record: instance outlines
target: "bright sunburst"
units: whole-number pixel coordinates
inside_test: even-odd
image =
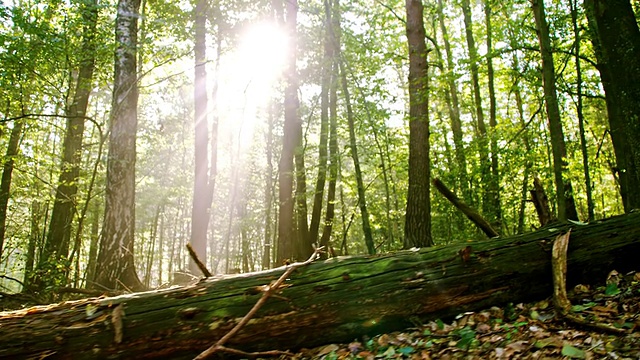
[[[269,22],[260,22],[248,26],[242,31],[238,46],[232,51],[225,55],[220,65],[220,105],[227,109],[219,109],[226,114],[220,114],[224,117],[235,119],[236,131],[239,142],[244,145],[248,145],[251,141],[256,120],[264,107],[273,95],[273,89],[281,76],[289,50],[287,36],[276,24]]]
[[[288,50],[288,41],[285,33],[273,23],[269,22],[262,22],[250,26],[243,32],[238,52],[239,61],[238,66],[238,73],[248,77],[248,82],[247,86],[254,88],[259,93],[263,93],[263,90],[268,90],[281,73],[284,66]]]

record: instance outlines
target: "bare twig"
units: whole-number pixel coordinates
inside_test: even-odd
[[[308,265],[315,260],[324,249],[324,247],[319,247],[314,252],[306,261],[289,265],[287,267],[283,274],[272,284],[264,287],[262,296],[251,309],[238,323],[235,327],[213,345],[198,355],[194,360],[206,359],[215,353],[220,351],[231,352],[232,349],[224,347],[224,344],[242,329],[263,305],[272,294],[280,288],[280,287],[295,269]],[[257,353],[261,355],[265,353]]]
[[[224,352],[240,356],[249,358],[264,357],[270,357],[283,356],[292,357],[296,355],[286,351],[274,350],[262,352],[246,352],[239,350],[222,346],[218,346],[218,352]]]
[[[191,245],[192,244],[187,244],[186,246],[191,257],[205,277],[208,278],[213,276],[210,272],[198,257]]]
[[[0,278],[4,278],[18,283],[19,284],[24,288],[28,288],[23,282],[15,278],[5,275],[0,275]]]

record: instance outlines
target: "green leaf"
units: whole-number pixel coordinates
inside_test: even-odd
[[[393,346],[390,346],[382,355],[388,358],[391,357],[393,357],[396,353],[396,352]]]
[[[328,354],[323,358],[326,360],[336,360],[338,359],[338,355],[334,352],[336,351],[332,351],[332,352]]]
[[[415,349],[414,348],[409,346],[405,346],[398,349],[398,352],[404,355],[408,355],[414,352]]]
[[[530,314],[531,319],[536,320],[540,319],[539,318],[539,314],[536,310],[532,310]]]
[[[366,342],[366,347],[368,350],[372,350],[374,348],[375,344],[374,340],[372,339],[371,339]]]
[[[611,283],[609,284],[608,284],[605,290],[605,295],[612,296],[614,296],[620,294],[620,291],[616,283]]]
[[[438,319],[435,321],[438,327],[438,329],[443,330],[444,328],[444,322],[440,319]]]
[[[476,332],[472,329],[468,327],[465,327],[456,332],[461,338],[457,343],[456,345],[458,348],[465,349],[469,347],[475,339],[476,335]]]
[[[581,359],[585,359],[586,358],[586,354],[584,351],[574,347],[570,345],[565,344],[562,349],[562,355],[567,356],[571,358]]]
[[[572,305],[571,310],[573,312],[581,312],[585,310],[590,308],[592,306],[582,305]]]

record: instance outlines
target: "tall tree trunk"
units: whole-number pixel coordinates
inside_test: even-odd
[[[222,50],[222,43],[223,37],[220,17],[216,17],[214,21],[216,26],[217,33],[216,40],[216,50],[214,72],[214,80],[211,93],[211,101],[212,121],[211,132],[209,142],[210,155],[209,166],[208,196],[211,198],[207,199],[209,206],[209,216],[207,224],[212,223],[208,227],[210,231],[210,238],[209,245],[211,249],[209,259],[210,266],[215,272],[215,268],[213,265],[215,261],[215,257],[214,250],[216,246],[213,240],[214,236],[215,221],[214,212],[210,211],[211,205],[215,190],[217,176],[218,144],[219,113],[218,108],[218,80],[220,77],[220,61]],[[206,258],[201,260],[205,262]]]
[[[98,203],[94,201],[92,204],[92,209],[91,213],[92,215],[90,237],[90,241],[89,254],[87,264],[87,269],[85,275],[85,287],[89,288],[93,287],[95,279],[98,249],[99,231],[100,220],[99,211],[99,207]]]
[[[366,202],[365,191],[357,148],[357,143],[355,131],[355,122],[351,104],[350,93],[348,89],[345,67],[343,61],[340,61],[340,71],[341,75],[342,91],[345,98],[345,102],[347,113],[347,119],[349,130],[349,135],[351,155],[354,163],[358,198],[358,205],[360,209],[364,236],[365,236],[365,243],[369,254],[375,254],[376,251],[371,229],[368,210]]]
[[[23,120],[16,120],[13,125],[4,159],[3,171],[0,183],[0,259],[2,259],[4,240],[5,242],[6,226],[7,214],[12,178],[12,174],[14,166],[14,159],[18,154],[19,148],[19,144],[23,131],[24,124]]]
[[[331,17],[331,7],[330,0],[324,0],[325,20],[324,49],[322,65],[321,96],[321,114],[320,118],[321,122],[320,131],[318,176],[317,177],[309,235],[310,241],[314,243],[318,242],[318,237],[325,183],[326,181],[328,151],[327,146],[329,129],[329,94],[331,85],[333,64],[333,49],[331,31],[332,22]]]
[[[295,173],[296,177],[295,198],[296,203],[295,210],[297,238],[297,242],[294,250],[296,254],[295,258],[299,260],[307,259],[313,252],[313,247],[309,237],[309,232],[307,200],[306,171],[305,166],[304,155],[305,147],[302,143],[303,137],[299,114],[298,113],[297,136],[299,140],[296,147],[294,159],[295,163]]]
[[[477,126],[476,128],[479,147],[479,156],[481,176],[481,183],[483,188],[482,197],[482,214],[487,217],[492,224],[497,220],[493,206],[494,202],[492,198],[496,195],[491,193],[491,165],[489,155],[487,133],[481,99],[478,69],[478,56],[474,38],[472,21],[470,4],[470,0],[463,0],[461,2],[464,18],[464,22],[469,55],[474,104],[475,105]]]
[[[549,34],[549,28],[546,20],[544,6],[544,0],[532,0],[532,8],[534,13],[540,48],[542,61],[542,70],[543,86],[546,110],[547,112],[553,157],[553,164],[555,179],[557,203],[557,211],[558,219],[562,221],[569,219],[577,220],[578,218],[573,195],[573,191],[570,179],[564,177],[567,172],[568,165],[566,148],[556,90],[556,83],[555,70]]]
[[[497,117],[496,98],[494,82],[493,52],[492,41],[492,33],[493,29],[491,20],[492,14],[492,0],[485,0],[484,8],[486,29],[487,35],[486,41],[487,51],[486,59],[487,63],[487,69],[488,85],[490,105],[490,112],[489,125],[491,130],[489,134],[490,140],[491,164],[491,174],[488,186],[489,197],[491,212],[485,215],[492,217],[492,226],[499,232],[501,232],[502,220],[502,212],[500,198],[501,198],[500,187],[500,178],[497,134],[496,130],[497,124]]]
[[[336,185],[338,176],[339,160],[338,145],[337,122],[337,104],[338,98],[337,94],[339,77],[339,68],[338,64],[340,51],[340,9],[338,0],[331,7],[328,0],[325,3],[325,12],[328,8],[332,13],[330,27],[330,38],[332,49],[329,95],[329,169],[329,182],[327,192],[327,202],[323,230],[319,245],[324,247],[330,252],[334,250],[330,243],[335,214],[336,190]]]
[[[270,103],[267,122],[268,128],[267,128],[265,149],[267,161],[267,170],[265,182],[265,220],[263,245],[262,268],[267,269],[271,268],[272,236],[272,218],[273,196],[273,174],[274,170],[273,163],[273,132],[275,112],[275,99],[272,98]]]
[[[409,124],[410,128],[409,149],[409,183],[408,187],[404,245],[404,248],[432,246],[431,225],[430,176],[430,161],[428,92],[429,88],[428,79],[428,67],[427,58],[428,54],[425,41],[426,36],[423,17],[423,6],[421,0],[406,0],[406,7],[407,18],[406,25],[409,53]]]
[[[209,224],[212,195],[209,184],[209,146],[208,103],[206,63],[206,27],[208,6],[206,0],[198,0],[195,9],[195,43],[194,47],[195,63],[194,95],[195,147],[195,174],[193,192],[193,200],[190,244],[200,260],[206,261],[208,224]],[[194,261],[190,259],[189,268],[192,273],[199,275],[200,271]]]
[[[30,209],[30,223],[29,240],[27,246],[27,253],[25,257],[25,264],[24,269],[25,279],[29,279],[32,274],[36,257],[36,247],[40,247],[41,232],[40,223],[42,215],[41,207],[42,207],[40,200],[33,200]],[[27,280],[28,287],[31,288],[30,284]],[[22,290],[27,291],[27,288]]]
[[[69,253],[72,224],[75,213],[76,205],[77,184],[78,180],[86,112],[92,87],[92,81],[95,64],[96,49],[95,36],[98,13],[98,5],[96,0],[92,0],[88,2],[83,2],[80,8],[83,24],[80,66],[73,99],[66,112],[67,118],[60,175],[46,240],[42,256],[39,260],[39,268],[48,262],[57,263],[61,260],[65,260]]]
[[[116,28],[115,75],[110,125],[110,139],[107,163],[105,216],[97,264],[96,283],[94,287],[100,289],[118,289],[127,288],[135,291],[145,289],[136,272],[134,262],[135,218],[135,172],[138,92],[136,69],[137,25],[140,0],[119,0],[117,8]]]
[[[523,177],[520,202],[518,216],[517,233],[520,234],[524,233],[525,215],[526,204],[529,196],[529,180],[532,163],[529,157],[530,157],[531,147],[529,139],[529,131],[528,131],[524,116],[524,109],[520,86],[518,79],[520,74],[515,74],[516,79],[512,87],[516,103],[518,114],[519,123],[523,130],[522,137],[525,148],[525,166],[523,172]],[[518,72],[518,60],[514,53],[513,60],[514,71]]]
[[[610,131],[615,153],[621,194],[625,212],[629,212],[640,207],[640,147],[640,31],[631,5],[628,0],[585,0],[584,4],[587,11],[593,46],[598,62],[598,67],[606,97]]]
[[[286,81],[284,99],[284,123],[283,146],[278,168],[279,176],[278,180],[279,198],[278,238],[277,257],[276,261],[280,263],[295,256],[297,243],[294,220],[294,203],[293,190],[294,168],[294,156],[296,149],[300,142],[297,129],[301,128],[298,111],[299,105],[296,59],[297,43],[296,27],[297,19],[297,0],[287,1],[286,21],[284,19],[284,12],[282,0],[274,0],[273,5],[279,20],[283,22],[289,36],[289,52],[285,74]]]
[[[163,271],[164,249],[164,242],[165,220],[165,206],[163,203],[161,210],[160,217],[159,221],[160,221],[158,232],[158,274],[158,285],[162,286],[163,282]]]
[[[459,178],[460,189],[466,203],[472,205],[473,203],[469,186],[470,186],[467,170],[467,162],[464,148],[462,126],[460,116],[460,109],[457,86],[455,81],[453,56],[444,17],[443,4],[443,0],[438,0],[438,19],[443,39],[447,60],[447,82],[449,89],[449,94],[447,103],[450,117],[454,146],[455,156],[458,169],[457,175]]]
[[[150,231],[150,240],[149,238],[150,246],[149,244],[150,250],[147,256],[147,262],[145,272],[144,283],[146,287],[150,287],[151,281],[152,272],[152,268],[154,263],[154,258],[157,251],[156,248],[156,241],[158,237],[158,228],[159,220],[163,205],[161,204],[156,206],[156,211],[153,220]],[[159,256],[162,256],[161,250]]]
[[[581,39],[581,34],[578,25],[578,7],[577,0],[570,0],[570,9],[575,40],[574,43],[574,58],[576,69],[576,95],[577,101],[576,106],[576,110],[578,118],[579,131],[583,161],[583,169],[585,177],[585,187],[587,199],[587,203],[588,221],[591,222],[595,220],[594,207],[589,162],[589,158],[585,133],[583,109],[582,82],[582,76],[580,55]]]

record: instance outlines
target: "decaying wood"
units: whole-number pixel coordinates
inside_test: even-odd
[[[490,238],[499,236],[498,232],[474,209],[472,208],[459,198],[449,189],[446,186],[439,178],[435,178],[432,182],[438,191],[467,217],[470,220]]]
[[[548,198],[545,192],[541,182],[539,178],[535,176],[533,184],[535,189],[531,190],[530,191],[531,198],[537,213],[541,226],[545,226],[550,223],[557,220],[551,211],[549,204]]]
[[[588,321],[582,317],[572,312],[572,305],[567,295],[566,286],[567,258],[567,252],[571,231],[566,232],[568,233],[558,235],[553,245],[552,252],[552,262],[553,284],[554,290],[553,297],[553,301],[557,314],[567,320],[579,326],[591,328],[597,331],[603,331],[616,334],[624,334],[627,330],[602,323]]]
[[[567,285],[595,283],[602,284],[610,270],[615,269],[621,273],[638,269],[637,255],[640,251],[640,212],[584,225],[564,224],[519,236],[399,252],[395,254],[334,258],[296,269],[277,293],[270,297],[254,316],[226,345],[244,352],[279,350],[292,350],[334,342],[349,342],[362,336],[400,329],[425,321],[512,302],[532,301],[552,295],[551,246],[556,236],[571,230],[571,240],[567,254]],[[95,359],[100,358],[145,359],[154,358],[191,359],[229,332],[249,311],[263,294],[262,287],[271,284],[287,270],[283,267],[269,271],[209,279],[190,286],[105,298],[88,299],[0,314],[0,358]]]

